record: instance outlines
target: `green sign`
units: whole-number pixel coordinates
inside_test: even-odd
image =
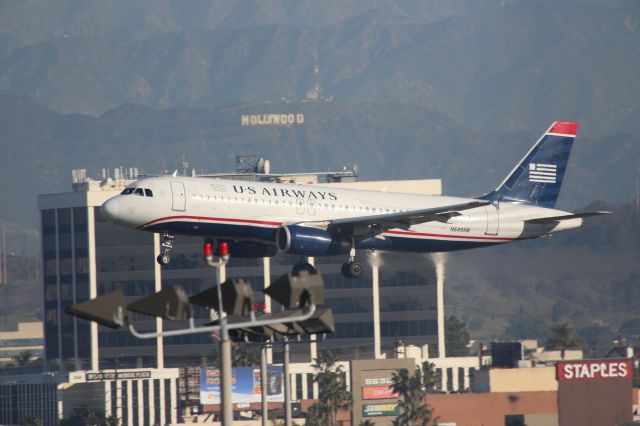
[[[400,409],[397,403],[387,403],[383,404],[363,404],[362,411],[363,409],[363,417],[393,416],[398,416],[400,413]]]

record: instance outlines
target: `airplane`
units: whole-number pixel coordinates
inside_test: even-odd
[[[300,261],[293,266],[293,273],[316,271],[307,258],[320,256],[347,255],[341,271],[346,278],[359,278],[363,272],[362,264],[355,261],[356,250],[417,252],[443,252],[489,246],[536,238],[581,227],[585,217],[610,213],[602,211],[575,213],[555,209],[578,126],[575,122],[555,121],[495,190],[476,198],[449,197],[300,185],[171,175],[139,179],[125,188],[122,193],[106,201],[99,210],[108,221],[134,229],[161,234],[161,253],[156,260],[164,266],[170,262],[169,253],[176,235],[202,236],[228,242],[230,254],[236,257],[271,257],[281,252],[300,256]]]

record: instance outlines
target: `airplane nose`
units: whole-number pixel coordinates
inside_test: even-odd
[[[113,221],[118,218],[120,208],[119,204],[119,200],[112,198],[103,203],[100,209],[101,215],[107,219]]]

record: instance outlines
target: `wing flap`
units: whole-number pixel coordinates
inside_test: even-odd
[[[471,202],[426,209],[412,210],[404,212],[360,217],[354,217],[334,220],[329,223],[327,229],[337,232],[349,234],[355,237],[374,236],[393,228],[407,229],[412,225],[432,221],[447,222],[450,218],[462,215],[460,211],[476,208],[491,204],[489,201],[475,201]]]

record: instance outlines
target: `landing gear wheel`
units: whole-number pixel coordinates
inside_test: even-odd
[[[173,242],[175,238],[174,236],[166,232],[161,235],[161,242],[160,246],[161,254],[156,258],[157,262],[161,265],[166,265],[170,263],[170,258],[169,253],[173,246]]]
[[[342,274],[347,278],[360,278],[363,273],[363,268],[361,264],[357,262],[347,262],[342,265]]]
[[[292,269],[292,275],[300,275],[300,272],[306,272],[309,274],[317,274],[317,270],[314,266],[309,263],[305,262],[299,262],[295,264],[294,265]]]

